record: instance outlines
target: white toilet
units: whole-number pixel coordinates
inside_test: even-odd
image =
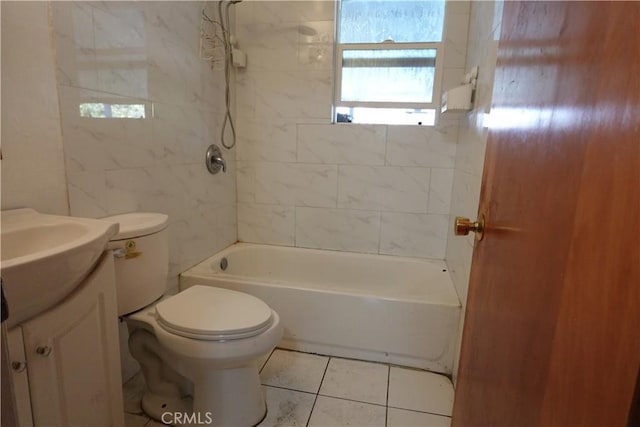
[[[271,351],[282,337],[283,330],[278,314],[259,299],[245,293],[205,286],[193,286],[173,296],[165,296],[169,252],[167,234],[168,217],[162,214],[150,213],[131,213],[109,217],[103,220],[120,223],[120,230],[110,243],[109,249],[114,249],[119,316],[124,316],[129,330],[129,348],[133,357],[140,362],[147,386],[142,402],[143,410],[155,419],[171,424],[246,427],[258,424],[266,415],[266,407],[260,384],[256,360]]]

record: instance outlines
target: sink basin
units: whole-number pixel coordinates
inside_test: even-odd
[[[70,294],[93,269],[111,237],[115,236],[118,230],[117,224],[99,220],[42,214],[32,209],[15,209],[1,212],[0,271],[3,281],[3,286],[9,309],[8,328],[22,323],[53,306]]]

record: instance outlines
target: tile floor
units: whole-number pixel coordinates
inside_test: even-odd
[[[355,426],[364,427],[439,427],[449,426],[454,392],[451,382],[447,377],[429,372],[375,363],[276,349],[272,354],[259,361],[261,378],[268,406],[268,414],[259,427],[295,427],[299,426],[322,427]],[[145,382],[139,374],[124,385],[126,427],[159,427],[164,425],[143,416],[140,407],[140,401]]]

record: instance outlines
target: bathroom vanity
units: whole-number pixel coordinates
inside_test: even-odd
[[[59,305],[8,331],[8,344],[19,426],[59,425],[116,426],[124,424],[123,414],[117,325],[114,321],[116,314],[116,300],[112,252],[105,252],[97,267],[83,283]]]
[[[117,224],[97,220],[40,214],[32,209],[17,209],[2,212],[1,227],[2,248],[0,269],[8,308],[8,318],[2,323],[7,329],[8,362],[17,418],[19,426],[119,426],[124,425],[120,369],[114,260],[112,251],[106,249],[106,243],[118,230]]]

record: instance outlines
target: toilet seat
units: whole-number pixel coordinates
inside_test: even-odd
[[[200,286],[196,285],[156,304],[155,309],[157,322],[160,327],[168,332],[179,336],[201,340],[220,341],[248,338],[261,334],[271,326],[273,321],[273,313],[269,306],[259,299],[250,295],[230,290],[206,286]]]

